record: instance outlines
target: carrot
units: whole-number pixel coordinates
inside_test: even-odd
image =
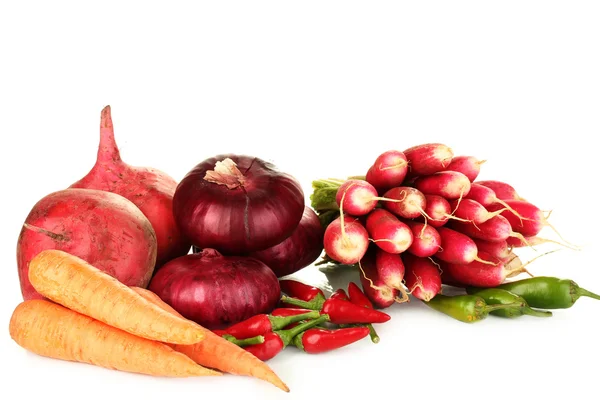
[[[184,321],[163,310],[145,299],[115,278],[105,273],[78,257],[59,250],[44,250],[34,257],[29,266],[29,279],[35,289],[43,296],[73,310],[140,337],[158,341],[179,344],[194,344],[205,338],[205,329],[191,321]]]
[[[49,301],[35,298],[21,303],[14,310],[9,325],[10,336],[20,346],[38,355],[63,360],[81,362],[106,368],[155,376],[180,377],[223,375],[219,372],[211,370],[197,364],[187,356],[176,351],[164,344],[136,336]]]
[[[252,354],[240,347],[208,330],[207,329],[204,341],[191,345],[170,345],[177,351],[184,354],[199,364],[208,367],[232,374],[249,376],[264,380],[289,393],[289,388],[271,369],[267,364],[257,358]],[[150,302],[168,312],[181,318],[185,318],[166,303],[157,295],[151,291],[143,288],[135,287],[130,288]]]

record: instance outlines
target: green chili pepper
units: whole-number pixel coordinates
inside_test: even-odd
[[[548,311],[543,311],[535,310],[529,306],[525,299],[513,293],[506,290],[495,288],[481,288],[469,287],[467,289],[467,293],[482,297],[486,303],[490,305],[501,304],[510,304],[521,303],[520,307],[511,308],[492,311],[490,314],[501,317],[510,318],[514,318],[526,315],[538,317],[551,317],[552,313]]]
[[[522,303],[488,305],[483,298],[475,295],[466,295],[448,296],[439,294],[429,301],[424,303],[430,307],[460,321],[467,323],[473,323],[485,319],[492,311],[503,310],[521,307]]]
[[[534,277],[507,283],[498,286],[498,288],[504,289],[509,291],[524,298],[531,307],[546,309],[562,309],[572,307],[579,298],[583,296],[589,297],[600,300],[600,295],[591,292],[580,287],[574,281],[566,279],[561,279],[554,277]]]

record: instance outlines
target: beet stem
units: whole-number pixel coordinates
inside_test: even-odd
[[[100,135],[100,140],[97,157],[97,162],[110,162],[114,163],[122,161],[121,160],[120,152],[116,143],[113,124],[111,114],[111,108],[108,104],[101,112]]]

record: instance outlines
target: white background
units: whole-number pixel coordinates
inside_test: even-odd
[[[597,1],[322,2],[139,2],[46,2],[37,4],[23,0],[0,5],[0,102],[2,209],[0,335],[1,398],[92,399],[119,398],[153,399],[202,398],[349,398],[355,396],[376,398],[437,399],[464,398],[597,398],[598,326],[600,303],[584,297],[570,310],[556,311],[552,319],[523,318],[511,321],[493,317],[470,326],[436,313],[416,301],[389,309],[393,321],[378,328],[382,340],[376,346],[367,340],[329,354],[309,356],[290,348],[269,363],[293,390],[287,395],[261,381],[243,377],[158,379],[43,358],[24,351],[10,339],[7,327],[11,312],[21,300],[15,258],[16,239],[22,223],[35,201],[53,191],[65,188],[88,172],[95,158],[101,108],[111,104],[118,143],[126,162],[160,168],[179,180],[198,162],[222,152],[244,153],[269,159],[301,181],[309,198],[311,179],[362,174],[381,151],[435,141],[448,143],[457,154],[469,154],[488,160],[480,177],[510,181],[523,196],[545,209],[554,209],[551,221],[569,240],[587,246],[579,252],[565,250],[540,259],[529,268],[533,273],[571,278],[590,290],[600,292],[600,270],[596,255],[599,240],[597,202],[598,150],[593,140],[600,131],[600,10]],[[325,275],[310,267],[298,276],[312,283],[320,283]]]

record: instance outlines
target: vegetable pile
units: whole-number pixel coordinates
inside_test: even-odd
[[[314,181],[310,206],[299,181],[267,161],[249,155],[223,154],[203,159],[179,181],[153,168],[130,166],[123,161],[116,144],[110,106],[101,112],[100,142],[94,168],[68,188],[59,188],[36,202],[25,219],[17,242],[17,265],[23,301],[15,307],[9,326],[10,336],[21,347],[42,356],[91,364],[110,369],[164,377],[220,376],[224,373],[257,377],[287,392],[290,388],[265,364],[289,347],[308,354],[327,353],[369,338],[373,344],[381,341],[375,327],[392,319],[383,309],[417,298],[430,308],[469,324],[492,315],[505,318],[553,316],[550,310],[570,308],[581,296],[600,298],[567,278],[537,277],[515,280],[535,258],[524,264],[516,253],[521,247],[552,243],[574,248],[569,242],[551,240],[538,236],[545,226],[555,230],[538,207],[522,198],[512,186],[504,182],[477,180],[483,162],[472,156],[455,156],[451,148],[439,143],[424,144],[401,151],[387,151],[376,158],[364,176]],[[328,294],[320,288],[294,278],[293,274],[312,264],[355,267],[359,278]],[[448,285],[465,291],[451,296],[441,292]]]
[[[472,156],[456,156],[449,146],[439,143],[428,143],[409,148],[404,151],[387,151],[377,157],[364,176],[354,176],[347,179],[327,179],[313,181],[312,204],[325,228],[324,241],[325,257],[320,263],[355,265],[359,271],[363,290],[376,307],[383,309],[395,304],[410,301],[409,293],[432,308],[463,322],[475,322],[485,319],[489,314],[510,318],[526,315],[544,317],[553,315],[545,309],[569,308],[581,295],[600,299],[597,295],[581,288],[574,282],[551,277],[533,277],[513,282],[507,280],[523,273],[530,274],[525,267],[536,258],[524,264],[515,252],[517,248],[551,242],[574,248],[570,243],[550,240],[538,236],[544,227],[549,227],[558,234],[540,208],[520,196],[511,184],[495,180],[477,180],[483,162]],[[465,295],[448,296],[441,293],[444,285],[466,289]]]

